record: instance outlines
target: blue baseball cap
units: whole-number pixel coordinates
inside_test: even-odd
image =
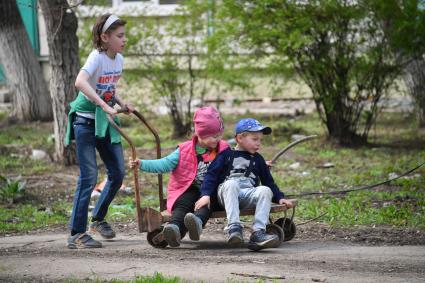
[[[261,131],[264,135],[268,135],[271,134],[272,130],[270,127],[267,127],[261,124],[258,120],[251,118],[246,118],[242,119],[236,124],[235,131],[236,134],[239,134],[243,132],[259,132]]]

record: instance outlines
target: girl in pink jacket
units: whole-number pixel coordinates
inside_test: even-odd
[[[222,139],[224,128],[222,120],[218,111],[213,107],[202,107],[195,112],[193,120],[195,132],[192,139],[178,145],[176,150],[164,158],[153,160],[130,160],[130,167],[139,166],[140,170],[153,173],[161,173],[172,172],[170,178],[167,189],[167,210],[172,214],[171,220],[164,228],[164,238],[171,247],[179,247],[182,236],[188,231],[190,239],[195,241],[199,240],[202,229],[210,217],[210,201],[209,197],[202,197],[200,200],[200,188],[209,165],[213,161],[217,154],[229,147],[228,143]],[[197,207],[202,207],[195,211],[195,202]]]

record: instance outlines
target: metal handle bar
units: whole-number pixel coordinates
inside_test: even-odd
[[[287,151],[296,145],[300,143],[317,137],[317,135],[310,135],[297,140],[291,143],[274,155],[272,159],[271,158],[271,163],[275,163],[277,159]]]
[[[138,172],[139,168],[133,166],[133,172],[135,188],[135,197],[137,209],[137,214],[139,226],[139,229],[141,229],[143,220],[142,210],[140,204],[140,190],[138,176]],[[138,111],[134,110],[132,113],[147,127],[154,136],[156,144],[157,156],[158,160],[161,157],[160,138],[157,132],[146,120]],[[113,118],[111,115],[107,115],[108,120],[112,127],[117,130],[120,134],[128,143],[131,149],[131,154],[132,160],[136,160],[137,156],[136,150],[134,144],[127,134],[115,123]],[[164,206],[163,195],[163,181],[162,174],[158,174],[159,205],[162,212],[165,208]],[[127,107],[123,107],[117,110],[117,113],[128,113],[129,111]]]

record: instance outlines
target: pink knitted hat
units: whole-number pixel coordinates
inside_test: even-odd
[[[196,111],[193,119],[195,132],[197,136],[201,138],[205,138],[211,136],[224,132],[224,126],[222,120],[218,111],[214,107],[208,106],[206,107],[202,107],[197,110]]]

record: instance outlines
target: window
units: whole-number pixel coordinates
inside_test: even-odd
[[[178,4],[183,1],[181,0],[112,0],[113,2],[113,6],[116,7],[120,6],[121,5],[139,5],[137,4],[144,5],[148,4],[157,5],[174,5]]]
[[[161,5],[172,4],[178,4],[183,1],[181,0],[159,0],[159,4]]]

